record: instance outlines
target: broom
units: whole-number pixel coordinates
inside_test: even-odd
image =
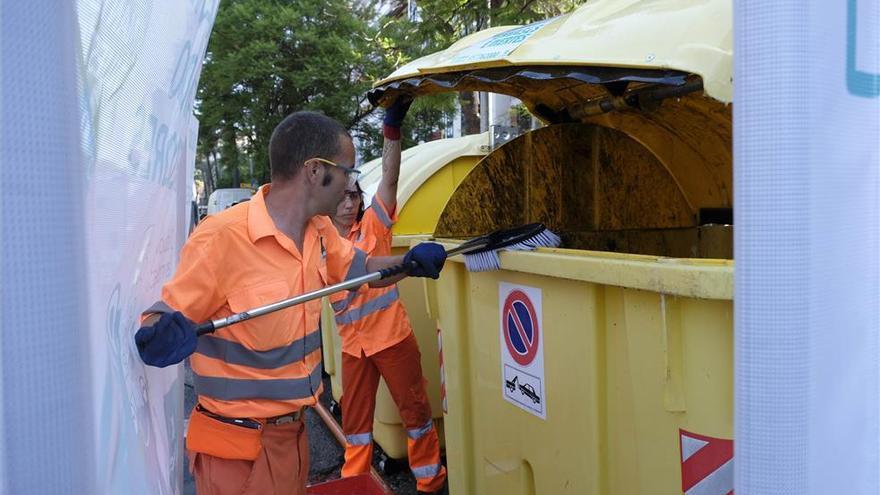
[[[539,222],[518,227],[496,231],[467,241],[457,247],[447,251],[447,257],[460,254],[464,256],[466,269],[473,272],[499,270],[500,266],[500,259],[497,253],[501,250],[533,250],[539,247],[558,247],[561,242],[559,237]],[[364,284],[392,277],[408,271],[417,266],[413,260],[408,264],[402,264],[390,267],[304,294],[215,320],[205,322],[197,326],[196,334],[200,336],[231,325],[342,291],[356,288]]]

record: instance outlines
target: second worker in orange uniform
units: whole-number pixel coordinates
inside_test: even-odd
[[[384,378],[406,428],[409,465],[416,480],[419,493],[436,493],[444,490],[447,469],[441,464],[439,441],[434,425],[421,366],[421,355],[405,309],[400,300],[397,285],[379,288],[366,287],[331,299],[336,322],[342,341],[342,370],[343,396],[341,400],[344,432],[346,437],[345,462],[341,475],[347,477],[370,472],[373,448],[372,429],[379,378]],[[332,219],[340,234],[370,256],[387,256],[391,254],[391,227],[396,219],[397,189],[401,158],[400,128],[411,101],[398,99],[386,110],[383,129],[384,141],[382,164],[382,178],[371,204],[366,210],[359,183],[345,189],[345,196]]]

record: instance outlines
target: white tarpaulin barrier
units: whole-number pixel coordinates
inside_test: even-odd
[[[191,113],[201,66],[219,0],[80,0],[72,7],[63,2],[3,0],[0,16],[2,45],[2,211],[2,329],[0,373],[2,384],[0,490],[4,493],[91,493],[170,494],[180,492],[184,465],[182,369],[178,366],[165,369],[145,368],[132,342],[140,312],[158,299],[161,285],[172,273],[189,228],[192,181],[198,124]]]
[[[94,406],[90,392],[84,217],[82,195],[85,182],[78,158],[78,132],[76,70],[76,31],[74,10],[68,3],[45,0],[0,2],[0,229],[3,238],[0,247],[0,418],[0,494],[98,493],[94,490],[95,467],[92,411]]]
[[[744,0],[735,2],[735,92],[734,105],[736,260],[735,324],[736,328],[735,494],[880,494],[880,489],[880,245],[880,1]]]
[[[159,369],[143,366],[132,342],[140,313],[159,298],[161,284],[171,276],[188,229],[197,125],[191,112],[203,58],[218,2],[169,0],[145,2],[81,0],[77,5],[81,36],[82,118],[84,133],[87,240],[90,264],[88,284],[93,363],[93,395],[96,401],[98,459],[111,461],[98,465],[98,487],[109,493],[165,494],[179,492],[185,463],[182,447],[183,403],[181,366]]]

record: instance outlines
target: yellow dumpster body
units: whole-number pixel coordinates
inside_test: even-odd
[[[732,1],[598,0],[585,3],[572,13],[527,26],[497,27],[468,36],[445,50],[411,62],[375,85],[368,98],[383,105],[402,95],[416,97],[451,91],[487,91],[515,96],[546,125],[495,148],[472,169],[444,204],[432,234],[449,245],[497,229],[540,221],[562,236],[562,248],[502,253],[499,272],[467,272],[460,259],[452,258],[438,281],[426,281],[427,311],[439,329],[448,408],[444,418],[450,490],[454,495],[563,494],[607,495],[728,493],[733,490],[733,321]]]
[[[555,250],[536,253],[503,253],[503,271],[469,274],[462,263],[451,262],[438,282],[430,284],[441,331],[448,406],[445,432],[451,494],[681,494],[680,429],[719,438],[732,438],[732,275],[732,262],[700,260],[678,263],[646,256]],[[507,382],[501,356],[509,352],[503,342],[502,305],[498,292],[503,284],[539,290],[542,305],[538,329],[543,348],[542,402],[546,419],[504,398]]]
[[[444,205],[458,185],[469,173],[487,150],[488,136],[484,134],[462,138],[433,141],[405,150],[402,154],[398,201],[399,218],[393,229],[392,254],[404,254],[411,244],[433,233]],[[441,444],[443,440],[443,411],[441,405],[439,371],[439,356],[436,321],[428,317],[424,287],[418,280],[404,279],[398,285],[401,300],[406,308],[421,353],[423,373],[427,381],[427,390]],[[388,456],[395,459],[404,459],[407,455],[406,433],[396,406],[384,381],[380,380],[373,426],[374,439]],[[329,303],[325,299],[322,317],[322,334],[325,371],[330,375],[332,395],[336,401],[340,401],[343,393],[341,370],[341,341]],[[372,198],[381,178],[381,160],[374,160],[363,165],[361,183],[368,201]]]
[[[701,486],[732,487],[733,449],[733,306],[732,224],[698,223],[699,218],[716,215],[730,204],[729,122],[729,107],[687,96],[656,110],[649,121],[605,115],[601,121],[552,125],[526,133],[484,157],[448,200],[435,230],[436,237],[459,239],[505,226],[541,221],[562,235],[564,249],[540,249],[535,252],[501,252],[501,271],[471,273],[454,257],[437,282],[428,282],[428,310],[440,329],[448,408],[444,419],[451,494],[652,494],[701,493]],[[660,120],[667,123],[690,122],[694,128],[654,142],[644,138]]]

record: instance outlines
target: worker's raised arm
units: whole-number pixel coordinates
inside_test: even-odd
[[[384,140],[382,160],[382,178],[378,186],[377,194],[389,211],[393,213],[396,208],[397,192],[401,161],[401,125],[413,100],[408,97],[402,97],[397,98],[385,111],[383,123],[383,130]]]

